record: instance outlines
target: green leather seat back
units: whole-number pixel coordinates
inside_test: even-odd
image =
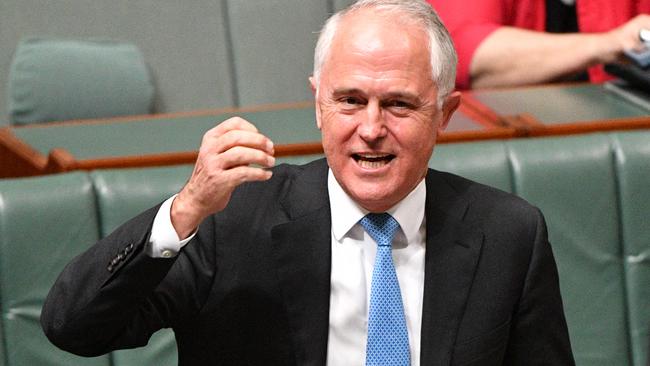
[[[549,229],[549,238],[552,245],[561,279],[561,288],[571,341],[577,365],[594,366],[629,365],[629,345],[627,332],[623,266],[621,262],[621,250],[618,208],[617,187],[610,140],[606,135],[596,134],[576,137],[527,139],[508,142],[514,179],[514,192],[541,208],[546,218]]]
[[[127,220],[168,198],[180,190],[191,174],[192,166],[188,165],[180,165],[171,167],[122,169],[97,170],[90,173],[91,178],[96,191],[98,204],[99,216],[101,226],[100,233],[102,237],[106,236]]]
[[[500,189],[508,192],[512,191],[511,175],[507,151],[503,141],[493,141],[491,142],[459,143],[437,145],[429,162],[429,166],[436,169],[453,173]]]
[[[192,167],[187,165],[159,168],[101,170],[92,172],[91,176],[97,192],[98,209],[101,225],[101,235],[106,236],[121,224],[137,214],[161,202],[180,190],[190,175]],[[114,366],[167,365],[175,365],[177,361],[177,353],[174,335],[171,330],[165,329],[155,333],[146,347],[132,350],[113,351],[112,357]]]
[[[10,119],[13,124],[27,124],[41,122],[93,118],[150,113],[153,105],[154,87],[142,54],[136,46],[126,42],[38,38],[31,38],[21,41],[17,47],[10,70],[9,83],[9,99],[8,103]]]
[[[623,249],[628,306],[629,328],[631,343],[631,349],[634,365],[641,366],[648,362],[648,346],[650,339],[650,207],[650,131],[637,131],[612,135],[615,146],[622,227]]]
[[[48,292],[58,275],[72,258],[98,240],[98,223],[96,219],[96,208],[92,185],[86,174],[72,173],[34,178],[0,180],[0,297],[2,301],[2,315],[3,339],[6,346],[6,364],[11,366],[24,365],[52,366],[59,365],[109,365],[109,357],[82,358],[59,350],[46,339],[39,322],[41,307]]]
[[[241,106],[271,103],[276,103],[309,100],[313,98],[307,78],[312,73],[313,61],[313,52],[318,34],[317,34],[328,15],[328,1],[316,0],[278,0],[256,1],[227,0],[227,15],[232,43],[231,50],[234,67],[235,89]]]

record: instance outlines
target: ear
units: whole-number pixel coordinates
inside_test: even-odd
[[[442,111],[443,115],[439,126],[438,127],[438,132],[440,132],[445,129],[446,129],[449,122],[453,114],[458,108],[460,104],[461,98],[461,93],[458,91],[453,91],[445,100],[442,107]]]
[[[308,79],[310,86],[310,88],[314,97],[316,96],[317,86],[315,81],[314,76],[310,76]]]
[[[316,97],[317,95],[317,86],[315,80],[313,76],[311,76],[307,79],[309,80],[310,88],[314,97],[315,101],[315,105],[316,123],[319,130],[321,129],[321,114],[319,102]]]

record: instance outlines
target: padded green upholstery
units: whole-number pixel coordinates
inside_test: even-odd
[[[650,140],[647,133],[624,133],[613,136],[616,155],[618,186],[621,215],[624,262],[625,267],[631,349],[634,365],[643,365],[649,359],[648,350],[650,327],[650,180]]]
[[[69,40],[31,38],[20,42],[16,50],[10,70],[8,104],[10,119],[13,124],[24,124],[63,120],[93,118],[150,113],[153,104],[154,88],[149,72],[139,49],[134,44],[112,41]]]
[[[501,141],[486,142],[447,144],[436,146],[432,158],[430,159],[429,166],[439,170],[452,172],[476,181],[485,184],[510,192],[512,191],[512,186],[510,170],[508,158],[505,146]]]
[[[102,236],[106,236],[127,219],[148,208],[164,200],[179,191],[191,173],[192,166],[178,166],[174,167],[142,169],[125,169],[96,171],[91,174],[97,193],[98,209]],[[157,365],[172,365],[177,363],[177,352],[173,332],[169,330],[162,330],[155,334],[144,349],[128,350],[113,352],[114,365],[124,366]]]
[[[128,219],[162,201],[180,190],[191,174],[192,166],[188,165],[157,168],[100,170],[90,173],[96,191],[98,204],[99,220],[101,224],[101,233],[102,237],[107,235]]]
[[[47,340],[41,329],[39,321],[41,306],[52,284],[67,262],[98,239],[98,225],[92,185],[86,174],[74,173],[62,175],[22,179],[0,180],[0,283],[2,306],[2,323],[6,365],[36,365],[41,366],[54,365],[109,365],[109,356],[88,359],[77,357],[59,350]]]
[[[545,214],[549,229],[549,238],[552,244],[561,278],[561,289],[575,357],[578,365],[604,366],[629,364],[629,345],[625,315],[626,311],[624,277],[621,254],[617,189],[613,163],[611,140],[605,135],[598,134],[567,138],[547,138],[513,141],[508,143],[513,168],[515,192],[540,208]]]
[[[239,98],[239,105],[247,105],[308,100],[313,99],[307,78],[312,72],[313,49],[317,38],[317,34],[328,15],[328,2],[321,0],[277,0],[255,1],[227,0],[228,17],[232,42],[231,49],[234,67],[234,75]]]

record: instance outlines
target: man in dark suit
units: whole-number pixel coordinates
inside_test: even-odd
[[[426,168],[437,137],[459,104],[460,95],[453,91],[456,57],[447,32],[431,9],[421,0],[363,0],[329,19],[319,38],[311,84],[316,100],[316,114],[327,159],[300,166],[274,165],[272,142],[246,121],[236,117],[221,123],[204,136],[193,174],[180,193],[128,222],[68,264],[52,289],[41,314],[42,326],[53,344],[79,355],[93,356],[116,349],[142,346],[158,328],[173,327],[178,345],[179,365],[573,365],[554,261],[541,212],[519,198],[456,176]],[[377,222],[393,222],[391,234]]]

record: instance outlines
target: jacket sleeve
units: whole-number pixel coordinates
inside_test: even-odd
[[[561,298],[557,268],[547,236],[547,230],[542,214],[538,211],[537,221],[534,244],[521,297],[511,323],[509,342],[504,359],[504,365],[553,365],[562,366],[575,364],[573,357]]]
[[[47,296],[41,315],[41,324],[47,337],[59,348],[81,356],[96,356],[117,349],[144,346],[154,332],[165,327],[172,327],[183,320],[177,314],[189,316],[197,311],[205,299],[212,277],[214,255],[210,245],[202,246],[199,242],[210,243],[211,227],[207,221],[197,234],[175,258],[151,258],[145,252],[152,224],[159,205],[132,219],[70,262],[60,275]]]

